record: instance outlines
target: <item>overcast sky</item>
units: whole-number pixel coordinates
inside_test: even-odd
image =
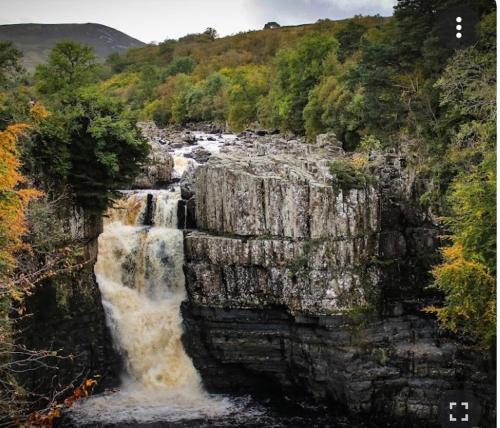
[[[276,21],[282,25],[289,25],[313,22],[320,18],[340,19],[359,14],[379,14],[383,16],[392,15],[392,8],[396,0],[0,0],[0,24],[27,23],[81,23],[92,22],[111,26],[145,42],[161,41],[167,38],[177,38],[188,33],[199,32],[210,26],[216,28],[220,35],[226,35],[252,29],[261,29],[267,21]]]

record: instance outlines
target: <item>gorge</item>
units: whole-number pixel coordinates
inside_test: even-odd
[[[128,190],[104,218],[104,230],[100,235],[95,273],[113,343],[124,364],[120,388],[80,402],[69,413],[62,426],[183,426],[237,426],[383,426],[436,426],[439,398],[443,391],[462,388],[472,389],[483,401],[483,421],[494,419],[494,370],[490,357],[474,351],[474,345],[439,328],[434,319],[421,310],[434,296],[425,286],[429,268],[434,259],[440,233],[431,211],[420,204],[419,197],[428,184],[413,173],[411,147],[403,145],[399,152],[370,153],[368,159],[375,180],[349,188],[330,175],[329,160],[349,158],[332,134],[321,135],[314,145],[276,135],[258,135],[248,132],[235,136],[190,131],[160,130],[148,124],[142,126],[152,145],[151,163],[138,180],[141,190]],[[284,406],[298,413],[289,420],[279,409]],[[97,363],[94,372],[102,372],[103,364]]]
[[[497,245],[496,4],[490,0],[467,2],[465,10],[453,0],[395,0],[392,16],[366,15],[362,8],[341,19],[329,13],[288,26],[283,17],[298,5],[277,6],[278,17],[260,30],[243,31],[227,19],[227,10],[209,7],[199,23],[218,26],[172,39],[168,19],[153,8],[119,5],[140,26],[153,22],[138,15],[148,12],[159,18],[159,43],[112,43],[132,38],[101,24],[14,24],[46,50],[30,70],[28,51],[8,34],[0,41],[0,425],[31,428],[343,427],[437,427],[450,415],[453,402],[472,409],[470,425],[487,428],[496,424]],[[192,7],[167,5],[176,21],[187,33],[193,21]],[[98,20],[108,24],[103,4],[91,9]],[[98,48],[106,43],[113,53],[105,60]],[[218,20],[240,32],[226,36]],[[41,21],[40,8],[32,8],[33,23]],[[445,21],[463,32],[443,31]],[[120,29],[126,24],[109,9]],[[239,16],[247,17],[244,4],[238,4]]]

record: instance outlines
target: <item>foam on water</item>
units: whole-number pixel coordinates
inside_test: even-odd
[[[186,297],[183,269],[183,232],[177,229],[177,206],[181,191],[176,187],[175,191],[138,191],[125,193],[123,198],[107,214],[103,232],[99,238],[98,256],[95,271],[114,345],[123,357],[125,365],[121,388],[115,393],[96,396],[78,403],[71,411],[72,417],[85,423],[93,422],[149,421],[223,417],[237,411],[237,405],[228,398],[210,395],[203,390],[200,377],[184,349],[181,338],[183,332],[180,305]],[[148,193],[153,194],[154,214],[152,227],[143,226]]]
[[[193,133],[196,143],[191,145],[185,145],[181,147],[172,149],[172,156],[174,160],[174,176],[180,178],[185,171],[192,165],[197,165],[197,162],[193,159],[185,156],[190,154],[197,149],[203,149],[213,154],[219,153],[222,147],[225,143],[234,141],[237,137],[233,134],[209,134],[202,132]]]

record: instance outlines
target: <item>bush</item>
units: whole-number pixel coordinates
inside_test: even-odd
[[[166,69],[166,76],[173,76],[179,74],[191,74],[194,69],[196,65],[196,61],[190,57],[179,57],[174,59]]]
[[[362,189],[368,186],[372,181],[372,176],[366,172],[365,166],[358,166],[353,162],[345,160],[335,160],[330,163],[330,173],[334,176],[333,185],[345,191],[352,189]]]

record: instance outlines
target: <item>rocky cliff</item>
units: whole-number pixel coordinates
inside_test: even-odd
[[[183,191],[188,203],[194,205],[191,222],[196,228],[185,236],[185,271],[189,300],[183,307],[186,346],[209,389],[214,391],[253,392],[269,397],[294,397],[331,405],[331,409],[342,409],[352,415],[369,414],[374,422],[437,425],[438,401],[445,390],[471,388],[482,399],[485,424],[492,420],[494,383],[490,358],[472,351],[472,346],[440,330],[434,320],[420,310],[438,296],[427,290],[429,268],[436,259],[439,229],[430,210],[421,205],[419,198],[429,185],[416,172],[410,147],[398,153],[371,154],[368,160],[372,180],[362,186],[346,187],[338,177],[330,174],[328,163],[333,159],[350,162],[352,156],[344,154],[333,136],[321,136],[315,146],[270,135],[262,138],[242,136],[241,140],[196,169]]]
[[[72,273],[64,274],[46,280],[36,288],[32,296],[27,299],[27,311],[30,315],[22,321],[19,342],[31,349],[55,352],[62,358],[47,358],[42,365],[34,363],[31,369],[21,374],[21,381],[27,389],[47,398],[71,384],[76,387],[85,378],[96,378],[99,382],[99,390],[117,384],[121,361],[112,346],[99,291],[94,274],[93,269],[97,256],[97,238],[102,230],[102,220],[100,216],[87,213],[69,204],[63,204],[56,216],[51,219],[68,237],[68,244],[80,245],[84,251],[79,260],[83,267]]]
[[[397,152],[371,153],[362,159],[370,179],[354,183],[330,169],[330,162],[336,159],[341,167],[361,161],[353,154],[345,154],[333,135],[320,136],[316,144],[306,144],[303,140],[248,132],[224,140],[218,133],[199,137],[193,130],[158,130],[147,124],[142,128],[153,144],[152,162],[135,185],[153,189],[180,177],[179,227],[184,228],[185,272],[188,299],[182,306],[185,330],[183,342],[209,391],[247,394],[295,407],[300,402],[328,409],[332,416],[348,415],[350,426],[422,426],[437,426],[438,403],[445,390],[472,389],[482,403],[482,427],[495,425],[495,370],[492,357],[476,350],[473,342],[442,330],[422,308],[442,297],[427,288],[430,267],[437,259],[440,231],[432,210],[422,205],[419,198],[431,185],[419,173],[410,145]],[[112,382],[121,364],[111,348],[97,286],[90,268],[84,276],[59,288],[50,283],[33,302],[36,318],[27,333],[30,342],[66,349],[79,357],[61,370],[67,378],[82,371],[103,373]],[[76,214],[65,215],[67,232],[86,242],[87,260],[95,260],[100,221]]]

